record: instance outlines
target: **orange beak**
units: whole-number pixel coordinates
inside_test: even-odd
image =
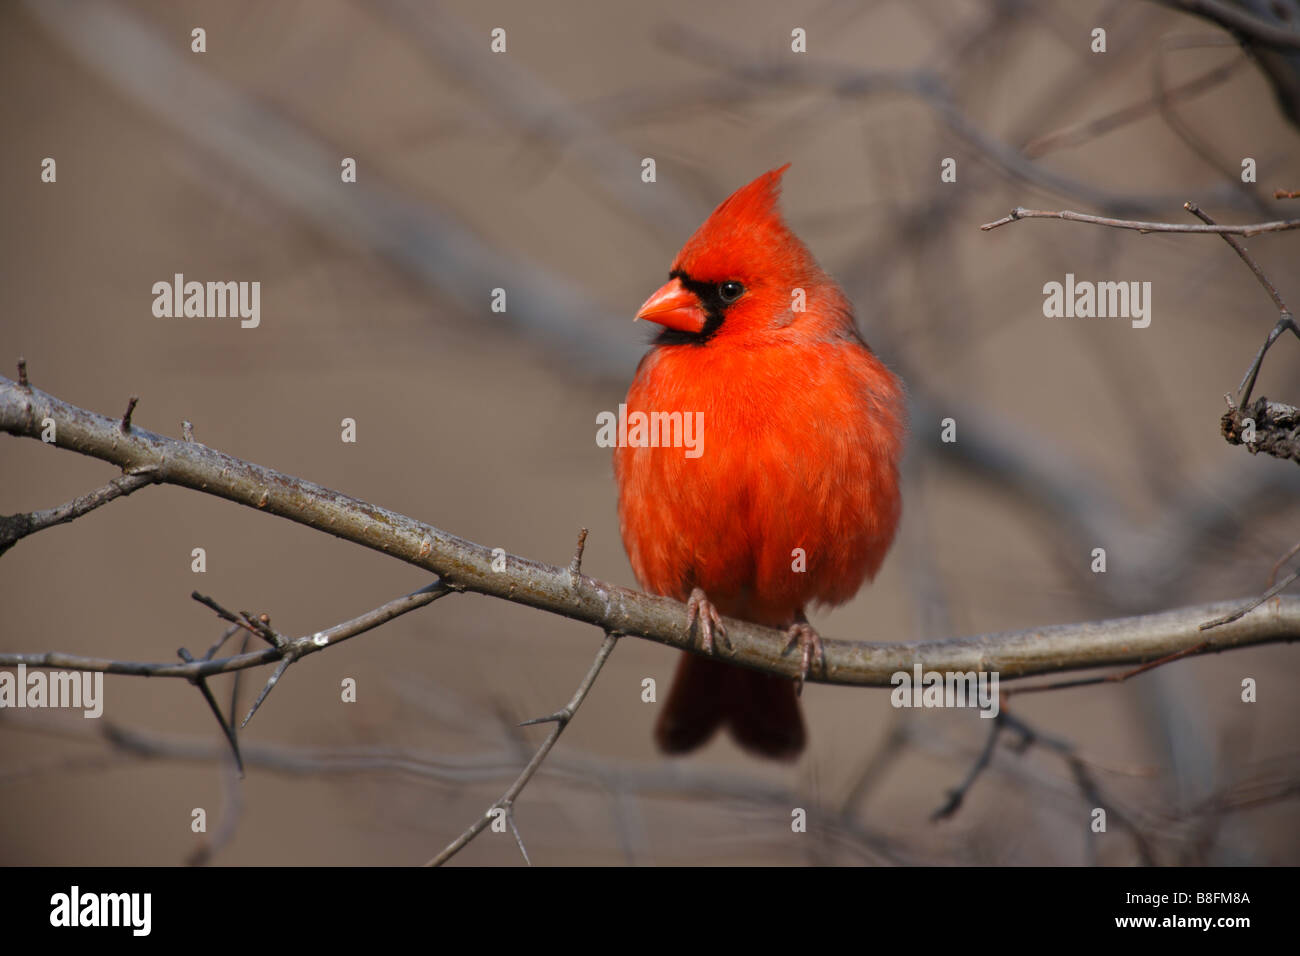
[[[698,297],[684,286],[679,279],[674,278],[663,286],[647,299],[636,315],[635,319],[645,319],[672,329],[694,333],[700,332],[705,326],[707,317]]]

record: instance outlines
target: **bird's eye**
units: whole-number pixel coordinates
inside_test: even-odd
[[[737,281],[724,281],[718,287],[719,295],[723,302],[729,304],[735,302],[745,291],[743,285]]]

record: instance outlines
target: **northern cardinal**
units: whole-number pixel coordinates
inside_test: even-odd
[[[705,654],[715,653],[715,639],[725,640],[722,615],[784,629],[803,655],[799,682],[687,653],[682,659],[655,731],[659,747],[670,754],[694,750],[724,724],[741,747],[767,757],[791,759],[804,748],[806,735],[797,697],[811,664],[821,661],[820,640],[804,616],[809,603],[843,604],[877,573],[894,536],[901,508],[897,471],[906,427],[902,385],[861,339],[847,297],[784,222],[777,208],[780,180],[789,164],[760,176],[722,202],[676,255],[667,282],[643,304],[636,316],[663,326],[638,368],[625,403],[629,423],[640,413],[681,413],[700,425],[696,451],[627,440],[614,449],[621,532],[637,581],[648,591],[688,602],[688,618]]]

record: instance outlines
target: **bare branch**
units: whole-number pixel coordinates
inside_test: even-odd
[[[345,625],[272,648],[224,659],[183,664],[150,664],[75,657],[56,653],[0,655],[0,663],[190,678],[281,661],[288,653],[307,654],[369,629],[407,609],[402,602],[427,603],[450,590],[466,590],[501,598],[627,635],[642,637],[684,650],[697,650],[683,604],[579,575],[576,587],[567,569],[507,554],[505,571],[494,571],[492,550],[406,516],[211,449],[136,428],[122,436],[115,420],[72,406],[35,389],[25,390],[0,376],[0,432],[37,437],[39,421],[47,416],[57,421],[57,445],[131,469],[151,469],[156,481],[201,491],[313,527],[438,574],[438,583]],[[918,643],[870,643],[823,639],[825,666],[809,678],[824,683],[890,687],[893,675],[921,661],[926,668],[948,671],[997,671],[1002,679],[1069,670],[1142,663],[1198,646],[1204,639],[1197,625],[1237,608],[1239,600],[1134,617]],[[1198,653],[1296,639],[1300,634],[1300,599],[1286,599],[1222,628]],[[785,632],[726,618],[730,646],[720,653],[731,662],[795,679],[801,662],[782,652],[788,641]]]
[[[0,516],[0,556],[22,538],[49,527],[69,522],[99,507],[155,481],[151,473],[116,476],[104,486],[53,509],[4,516]]]
[[[1259,264],[1250,254],[1243,243],[1234,235],[1227,233],[1219,233],[1222,237],[1237,253],[1246,264],[1269,295],[1280,312],[1289,314],[1289,309],[1283,300],[1275,285],[1270,281]],[[1183,207],[1208,225],[1215,226],[1214,221],[1193,202],[1186,202]]]
[[[1093,807],[1105,808],[1111,819],[1123,829],[1128,830],[1133,839],[1142,865],[1153,866],[1156,862],[1150,843],[1142,829],[1112,802],[1103,796],[1086,763],[1079,755],[1073,744],[1059,738],[1041,733],[1007,711],[1002,711],[998,717],[1023,736],[1026,745],[1039,744],[1056,752],[1066,762],[1082,795]]]
[[[227,720],[223,714],[204,678],[200,677],[190,680],[199,690],[219,724],[232,750],[235,762],[240,776],[244,775],[244,766],[232,720]],[[178,655],[187,663],[193,662],[194,658],[188,650],[182,647],[178,651]]]
[[[241,628],[263,640],[272,647],[282,647],[285,642],[284,638],[269,626],[269,617],[263,613],[257,620],[246,612],[233,613],[211,598],[196,591],[190,595],[193,600],[211,609],[222,619],[231,623],[237,628]]]
[[[1064,210],[1060,211],[1047,211],[1015,207],[1008,216],[981,225],[980,229],[986,231],[1023,219],[1057,219],[1082,222],[1145,233],[1184,233],[1252,236],[1265,233],[1285,231],[1300,228],[1300,218],[1241,225],[1202,225],[1117,219]]]
[[[1205,623],[1201,625],[1201,630],[1207,630],[1233,622],[1287,588],[1300,576],[1300,570],[1295,570],[1279,582],[1270,586],[1264,593],[1252,601],[1244,605],[1230,614]]]
[[[373,629],[405,613],[427,605],[457,589],[438,581],[412,593],[393,600],[358,617],[313,634],[285,641],[280,646],[213,660],[204,658],[180,664],[135,662],[86,657],[55,652],[37,653],[0,653],[0,666],[25,666],[109,673],[137,676],[181,678],[192,681],[218,674],[234,672],[281,661],[291,654],[297,659],[316,652]]]
[[[228,174],[329,235],[365,248],[475,315],[483,308],[483,291],[510,275],[512,307],[498,319],[585,375],[625,382],[642,349],[608,320],[612,311],[576,282],[489,245],[451,214],[405,200],[400,190],[373,173],[343,193],[300,171],[333,164],[337,148],[311,126],[181,55],[162,32],[121,4],[30,4],[29,10],[73,56]],[[1121,498],[1084,462],[1043,436],[1023,437],[966,393],[963,441],[941,445],[936,429],[919,430],[917,448],[942,452],[943,463],[993,478],[1033,503],[1078,541],[1122,540],[1140,575],[1093,582],[1114,606],[1141,610],[1173,600],[1150,582],[1178,582],[1206,533],[1236,534],[1235,501],[1278,489],[1291,494],[1300,484],[1275,470],[1252,469],[1188,483],[1156,528],[1139,528]],[[1031,161],[1006,140],[990,137],[981,118],[958,108],[950,82],[933,71],[865,71],[860,65],[755,63],[755,53],[719,36],[668,34],[667,41],[714,73],[703,81],[650,96],[671,113],[721,97],[725,102],[757,100],[803,85],[838,98],[912,92],[989,160],[984,169],[1048,188],[1116,215],[1144,215],[1182,200],[1141,195],[1115,195],[1063,177]],[[608,183],[608,164],[627,150],[610,132],[611,121],[637,120],[645,93],[621,94],[538,118],[517,107],[522,101],[544,109],[553,98],[524,70],[495,71],[486,85],[471,82],[491,113],[506,124],[535,120],[523,133],[533,142],[545,139],[591,182]],[[849,291],[866,294],[870,260],[886,275],[898,250],[896,230],[933,236],[969,191],[937,197],[880,232],[888,244],[854,258]],[[457,42],[462,29],[452,18],[406,8],[387,14],[417,48],[438,53]],[[951,404],[952,398],[927,390],[927,375],[907,375],[906,349],[882,347],[911,386],[912,420],[921,421]],[[984,53],[983,40],[1004,41],[1006,24],[1024,17],[1000,6],[979,33],[955,43],[951,55],[936,60],[947,67]],[[710,207],[694,201],[670,177],[662,177],[652,207],[694,207],[690,228]],[[622,189],[607,194],[641,218],[646,211],[644,190]],[[1242,200],[1236,185],[1206,185],[1203,197],[1234,206]],[[1074,82],[1044,97],[1048,117],[1061,114],[1061,95],[1087,87]],[[643,219],[668,230],[668,217],[648,214]],[[201,178],[207,184],[227,181],[225,175]],[[1208,486],[1232,486],[1231,498]]]
[[[1035,218],[1051,218],[1082,222],[1143,232],[1211,233],[1220,235],[1237,253],[1250,269],[1280,311],[1279,318],[1248,368],[1239,388],[1237,399],[1228,398],[1229,410],[1221,417],[1221,432],[1230,444],[1246,444],[1254,454],[1261,451],[1274,457],[1300,462],[1300,411],[1289,405],[1261,399],[1253,405],[1247,405],[1265,355],[1281,335],[1290,330],[1300,339],[1300,329],[1277,289],[1237,236],[1248,236],[1300,228],[1300,219],[1231,226],[1218,225],[1194,203],[1188,202],[1183,206],[1203,221],[1200,225],[1177,224],[1114,219],[1069,211],[1050,212],[1016,207],[1009,216],[980,226],[986,231],[1020,219]]]
[[[945,803],[933,812],[930,819],[934,822],[952,817],[962,805],[966,795],[977,779],[989,765],[999,738],[1006,725],[1000,710],[998,716],[993,720],[984,746],[961,783],[949,791]]]
[[[620,635],[614,632],[608,632],[590,668],[567,705],[552,715],[524,722],[526,725],[553,721],[555,726],[520,774],[497,802],[465,831],[426,865],[440,866],[461,850],[491,823],[493,811],[502,809],[526,861],[532,865],[513,819],[514,802],[541,765],[583,702],[617,642]]]

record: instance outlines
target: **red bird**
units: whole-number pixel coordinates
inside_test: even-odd
[[[820,641],[804,616],[811,602],[836,605],[848,601],[879,568],[893,539],[901,510],[897,471],[906,427],[902,385],[860,338],[847,297],[784,222],[777,208],[780,180],[788,165],[764,174],[723,201],[683,247],[672,264],[669,281],[648,299],[636,316],[664,326],[638,367],[625,404],[629,423],[640,413],[677,413],[700,426],[694,449],[620,440],[614,457],[622,538],[638,581],[645,590],[685,601],[703,651],[712,655],[715,635],[725,641],[721,615],[784,629],[803,652],[802,675],[821,658]],[[685,654],[656,728],[657,743],[667,753],[683,753],[702,745],[724,724],[742,747],[765,756],[791,759],[804,748],[806,736],[797,698],[802,683],[720,662],[705,656]]]

